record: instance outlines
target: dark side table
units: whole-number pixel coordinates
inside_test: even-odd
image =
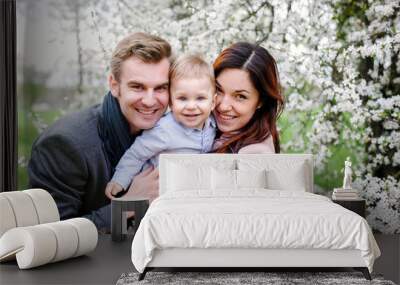
[[[356,213],[362,217],[365,218],[365,214],[366,202],[364,199],[350,200],[340,200],[332,199],[333,202],[338,204],[347,209],[352,211]]]
[[[111,202],[111,222],[112,220],[111,231],[112,241],[123,241],[126,237],[128,233],[127,218],[126,211],[134,211],[135,213],[134,220],[135,218],[134,231],[136,233],[140,223],[146,212],[148,208],[149,204],[149,198],[141,197],[121,197],[119,198],[113,198]]]

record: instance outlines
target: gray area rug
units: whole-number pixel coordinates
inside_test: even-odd
[[[361,273],[357,272],[148,272],[144,280],[138,281],[139,273],[134,273],[122,274],[116,285],[129,285],[138,284],[142,285],[149,284],[155,284],[159,285],[166,284],[178,285],[195,284],[211,284],[215,285],[220,284],[227,285],[236,284],[240,285],[245,284],[289,285],[306,284],[343,285],[351,284],[386,285],[396,285],[392,281],[384,280],[381,276],[372,275],[373,281],[366,280]]]

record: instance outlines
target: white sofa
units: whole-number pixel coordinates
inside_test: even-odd
[[[27,269],[51,263],[86,254],[96,248],[98,237],[97,229],[91,221],[85,218],[77,218],[61,221],[55,201],[49,193],[42,189],[28,189],[30,190],[5,192],[0,193],[0,262],[12,260],[16,259],[20,269]]]
[[[139,280],[143,279],[147,271],[157,267],[235,267],[241,269],[248,267],[353,267],[361,270],[369,280],[374,260],[380,253],[367,222],[358,215],[331,202],[328,198],[313,194],[313,155],[303,154],[264,154],[260,155],[220,154],[162,154],[160,158],[159,168],[160,178],[160,197],[154,201],[140,225],[132,243],[132,262],[141,274]],[[337,223],[339,228],[335,229]]]

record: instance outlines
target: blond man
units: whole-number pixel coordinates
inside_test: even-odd
[[[83,216],[93,221],[99,229],[109,230],[111,223],[110,201],[104,196],[104,189],[111,178],[118,162],[126,150],[130,147],[142,130],[153,128],[165,111],[169,102],[169,80],[168,76],[171,56],[171,47],[166,41],[158,37],[143,33],[135,33],[126,37],[119,42],[112,55],[110,65],[109,86],[110,90],[101,104],[89,108],[62,118],[43,132],[33,145],[31,158],[28,167],[30,186],[45,189],[50,192],[56,202],[62,219]],[[150,168],[136,176],[127,194],[142,193],[152,196],[158,196],[158,174],[157,170]]]

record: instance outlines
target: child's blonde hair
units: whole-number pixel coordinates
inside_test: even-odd
[[[169,72],[169,76],[170,88],[173,84],[174,80],[185,78],[200,78],[206,76],[210,81],[212,86],[213,94],[215,91],[215,81],[214,72],[212,66],[206,62],[202,55],[198,54],[184,54],[176,59],[171,66]]]

